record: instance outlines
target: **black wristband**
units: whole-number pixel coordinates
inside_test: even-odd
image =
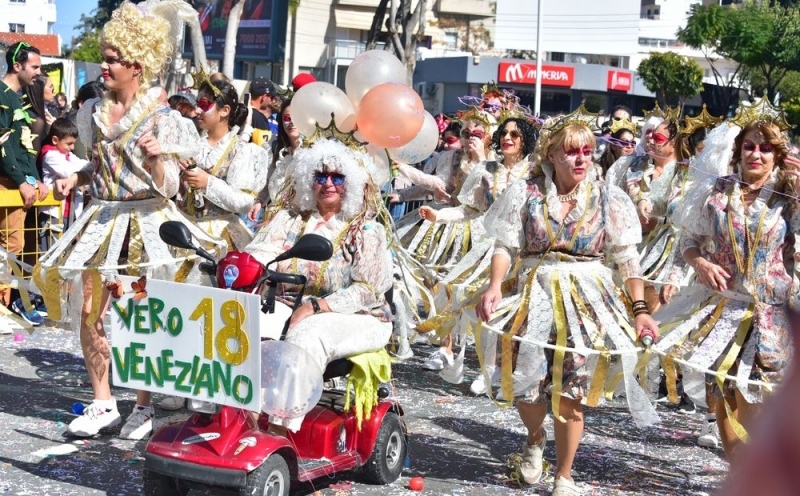
[[[311,298],[310,300],[314,314],[322,313],[322,311],[318,301],[316,298]]]

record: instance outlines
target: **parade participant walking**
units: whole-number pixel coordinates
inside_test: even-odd
[[[636,245],[642,237],[634,206],[626,194],[614,186],[587,180],[595,143],[593,132],[597,115],[586,113],[582,106],[576,111],[547,123],[539,139],[534,170],[528,179],[512,184],[487,213],[484,221],[489,235],[496,238],[489,285],[476,307],[477,316],[503,335],[500,366],[504,372],[500,385],[506,399],[517,398],[517,408],[528,433],[519,468],[522,479],[530,485],[539,481],[543,471],[543,452],[547,437],[542,425],[547,413],[548,397],[554,414],[557,461],[554,496],[581,494],[572,479],[571,469],[583,430],[583,405],[596,406],[604,393],[610,353],[621,352],[627,399],[636,422],[643,426],[657,420],[654,409],[634,377],[637,337],[649,332],[657,334],[656,325],[646,308]],[[509,268],[519,263],[514,295],[502,291]],[[624,287],[618,286],[604,261],[607,257],[616,263]],[[633,304],[632,309],[624,304],[619,295],[626,291]],[[489,344],[476,344],[480,354]],[[587,360],[590,354],[599,355],[597,360]]]
[[[738,448],[746,438],[761,403],[786,373],[791,359],[792,335],[788,312],[796,300],[795,235],[799,228],[795,213],[800,160],[788,154],[788,142],[782,134],[789,127],[781,110],[773,107],[765,97],[752,104],[742,104],[736,115],[710,133],[692,171],[691,189],[677,218],[682,231],[681,252],[696,273],[699,284],[684,290],[656,316],[662,323],[673,327],[655,347],[656,352],[667,354],[663,366],[669,378],[677,360],[681,360],[684,390],[702,395],[705,374],[713,375],[717,422],[723,446],[729,459],[735,464]],[[730,165],[735,174],[727,175]]]
[[[279,116],[281,124],[279,128],[275,151],[272,157],[272,162],[269,169],[268,182],[258,195],[248,214],[248,219],[253,222],[259,222],[262,208],[275,200],[287,184],[290,173],[290,166],[294,152],[302,145],[302,136],[292,120],[291,107],[291,98],[285,100]]]
[[[229,250],[241,250],[252,241],[252,234],[239,215],[247,213],[252,205],[254,196],[266,186],[269,163],[269,156],[263,148],[255,144],[242,142],[239,132],[247,117],[248,108],[238,101],[236,90],[231,84],[220,81],[213,83],[207,80],[198,84],[198,107],[202,112],[198,118],[203,146],[195,158],[197,168],[184,168],[183,177],[190,190],[182,209],[197,219],[197,224],[209,234],[227,240]]]
[[[124,1],[103,28],[100,40],[103,59],[100,65],[108,91],[102,100],[87,101],[78,116],[79,135],[84,142],[91,143],[92,161],[82,171],[55,182],[54,191],[60,199],[79,186],[88,184],[93,200],[84,213],[41,259],[34,270],[34,282],[41,289],[52,320],[71,320],[73,329],[79,330],[81,346],[95,399],[67,428],[75,436],[90,436],[120,423],[120,415],[110,389],[109,374],[110,348],[103,324],[110,297],[109,292],[103,288],[103,279],[114,278],[119,272],[172,280],[184,258],[176,257],[158,235],[160,225],[166,220],[180,220],[186,223],[200,244],[219,257],[224,253],[224,243],[209,236],[188,222],[169,199],[178,192],[180,167],[177,160],[193,156],[201,145],[193,127],[185,124],[180,114],[157,102],[161,88],[149,88],[149,83],[164,66],[173,50],[169,22],[159,13],[174,11],[187,3],[177,0],[150,0],[136,5]],[[136,407],[119,434],[122,438],[140,439],[151,432],[153,415],[149,393],[138,391]]]
[[[601,178],[605,178],[608,171],[618,159],[634,154],[636,143],[634,140],[636,129],[636,125],[632,122],[626,119],[616,119],[611,121],[610,130],[610,137],[604,138],[608,143],[598,161],[598,165],[600,169]]]
[[[369,156],[361,150],[349,147],[337,139],[322,137],[296,152],[291,173],[291,186],[295,193],[291,203],[277,213],[258,233],[246,250],[263,263],[267,263],[292,246],[305,233],[315,233],[332,241],[334,251],[332,259],[320,262],[293,259],[278,263],[274,270],[305,275],[308,279],[306,300],[292,315],[286,341],[307,350],[323,371],[330,361],[368,351],[379,350],[388,343],[392,330],[390,307],[383,294],[392,287],[392,262],[385,229],[376,219],[376,190],[367,171]],[[299,429],[303,418],[284,419],[272,416],[270,423],[295,431]],[[298,286],[281,284],[279,295],[283,302],[293,305]]]
[[[513,117],[505,120],[492,136],[492,150],[501,158],[497,161],[485,161],[471,170],[458,197],[459,206],[435,210],[428,206],[419,207],[420,216],[436,223],[474,222],[483,224],[483,215],[511,183],[528,176],[530,166],[529,155],[535,150],[536,138],[534,126],[521,117]],[[480,288],[488,281],[490,264],[494,242],[490,237],[475,242],[469,251],[437,285],[437,317],[431,322],[439,334],[445,336],[442,347],[427,359],[422,367],[431,370],[454,369],[442,372],[443,378],[452,382],[461,382],[463,375],[463,352],[465,348],[466,328],[459,326],[459,315],[463,309],[474,305],[469,302],[475,294],[476,288]],[[452,351],[453,329],[461,344],[461,354],[455,362]],[[484,394],[487,388],[482,374],[472,388],[474,394]],[[420,328],[427,328],[429,323],[422,323]]]
[[[430,167],[434,175],[425,174],[410,166],[401,164],[399,170],[415,184],[409,189],[421,189],[433,194],[435,203],[430,206],[438,209],[459,206],[458,197],[471,170],[488,159],[493,159],[494,155],[489,148],[496,123],[494,116],[474,107],[458,115],[463,127],[461,133],[462,149],[440,153],[433,160],[434,164]],[[469,250],[474,242],[482,236],[484,231],[480,223],[468,222],[436,223],[423,216],[423,211],[415,210],[405,215],[398,224],[397,233],[404,248],[430,271],[438,277],[443,277]],[[402,190],[397,192],[399,201],[411,199]]]

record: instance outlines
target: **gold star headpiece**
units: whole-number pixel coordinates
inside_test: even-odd
[[[544,126],[545,130],[552,136],[567,127],[574,124],[588,127],[592,132],[596,132],[600,130],[597,124],[599,114],[588,112],[583,103],[573,112],[562,116],[556,117]]]
[[[730,122],[742,128],[753,122],[766,123],[771,123],[777,125],[782,132],[787,130],[791,127],[786,120],[785,115],[782,109],[772,105],[766,95],[752,103],[742,102],[733,118],[731,118]]]
[[[663,120],[673,122],[677,124],[679,121],[682,113],[682,109],[680,106],[676,107],[671,107],[667,106],[663,111],[656,100],[653,110],[643,112],[645,120],[647,120],[652,117],[662,118]]]
[[[336,139],[348,147],[356,151],[365,152],[365,146],[368,142],[362,142],[356,139],[354,135],[355,131],[345,132],[338,129],[335,122],[334,113],[331,113],[331,119],[329,125],[325,127],[321,127],[319,123],[315,123],[315,132],[303,142],[303,147],[310,147],[316,142],[323,139]]]
[[[471,120],[473,121],[480,122],[487,130],[492,126],[496,125],[496,119],[486,111],[472,105],[468,110],[457,112],[457,117],[463,124]]]
[[[193,80],[192,89],[199,90],[202,84],[207,83],[213,93],[215,97],[219,97],[222,93],[211,81],[208,75],[203,67],[200,67],[198,71],[190,74]]]
[[[624,129],[629,131],[636,136],[637,132],[637,124],[626,118],[621,119],[612,119],[610,128],[611,134],[615,133],[620,130]]]
[[[504,97],[505,93],[498,86],[495,81],[491,80],[486,84],[481,87],[481,94],[483,98],[490,95],[494,95],[500,98]]]
[[[700,128],[711,128],[715,127],[722,122],[724,118],[722,116],[718,117],[713,116],[708,112],[705,104],[703,104],[701,113],[695,117],[685,116],[684,121],[685,125],[681,128],[680,132],[686,135],[690,135]]]

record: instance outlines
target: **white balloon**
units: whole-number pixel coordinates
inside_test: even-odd
[[[261,409],[264,413],[288,419],[301,417],[310,411],[317,403],[321,397],[323,384],[322,373],[317,362],[303,349],[293,344],[282,341],[267,340],[261,343]]]
[[[303,135],[310,136],[314,133],[316,124],[323,128],[330,124],[332,112],[334,115],[337,128],[344,132],[351,132],[355,127],[356,121],[355,110],[347,95],[337,87],[327,82],[314,82],[306,85],[296,92],[292,100],[291,106],[293,123]]]
[[[367,144],[365,148],[373,161],[368,168],[370,174],[373,182],[379,189],[386,184],[390,178],[390,162],[386,150],[375,145]]]
[[[346,94],[356,106],[368,91],[379,84],[390,82],[405,84],[407,79],[407,70],[403,63],[394,55],[384,50],[370,50],[364,52],[353,60],[347,70],[345,81]]]
[[[434,118],[429,112],[425,112],[425,115],[422,127],[418,133],[412,141],[401,147],[393,148],[388,150],[389,156],[395,161],[409,164],[413,164],[421,162],[430,156],[435,150],[438,143],[439,135],[438,126]]]

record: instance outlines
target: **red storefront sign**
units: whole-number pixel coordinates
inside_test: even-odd
[[[607,89],[609,90],[629,92],[632,88],[633,80],[633,74],[627,71],[615,70],[608,70],[607,79]]]
[[[499,65],[499,73],[498,78],[499,82],[523,84],[536,84],[536,64],[501,62]],[[566,66],[542,65],[542,85],[554,86],[571,87],[574,82],[575,71],[573,67]]]

